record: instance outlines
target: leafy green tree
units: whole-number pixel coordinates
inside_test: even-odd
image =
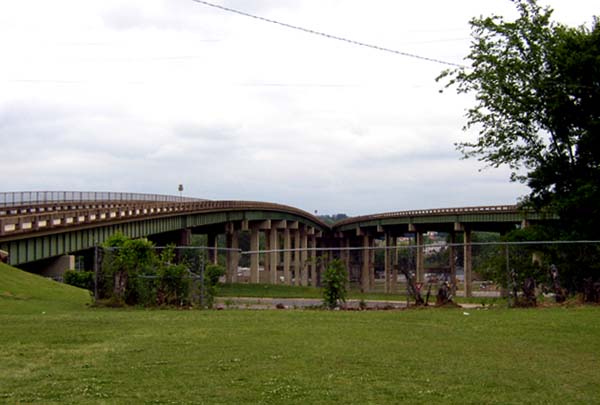
[[[474,129],[480,132],[475,141],[456,144],[465,158],[475,157],[493,167],[506,165],[512,169],[511,180],[527,183],[531,191],[524,204],[559,215],[560,221],[541,233],[564,239],[594,239],[600,226],[600,110],[600,23],[596,18],[590,28],[584,26],[573,28],[551,21],[552,10],[538,5],[536,0],[512,0],[520,15],[513,22],[497,16],[475,18],[470,21],[473,36],[470,52],[466,58],[471,66],[444,71],[438,79],[444,80],[447,87],[455,87],[458,93],[475,94],[475,105],[467,110],[465,130]],[[566,270],[580,278],[598,271],[598,247],[586,249],[585,255],[578,253],[563,263],[565,268],[577,261],[577,269]]]
[[[346,287],[348,274],[344,264],[341,260],[335,259],[330,262],[323,276],[322,284],[323,286],[323,297],[324,303],[328,308],[332,309],[345,302],[347,292]]]
[[[226,271],[224,267],[219,265],[211,264],[207,264],[204,275],[205,295],[205,306],[212,309],[214,302],[214,298],[216,297],[219,278],[225,275]]]

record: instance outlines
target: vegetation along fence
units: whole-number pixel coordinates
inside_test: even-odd
[[[347,272],[347,285],[351,292],[379,295],[384,299],[393,299],[397,296],[418,304],[444,303],[456,297],[506,298],[510,305],[527,306],[537,305],[541,300],[561,302],[577,295],[584,301],[600,302],[600,264],[596,259],[600,254],[600,241],[520,241],[504,242],[479,240],[469,244],[434,241],[420,246],[410,244],[408,239],[393,246],[387,246],[377,241],[371,247],[283,249],[253,251],[199,246],[179,247],[157,247],[145,239],[131,240],[117,237],[104,246],[96,248],[94,272],[70,272],[88,279],[71,282],[82,284],[94,292],[95,299],[110,304],[197,306],[208,307],[212,305],[218,282],[253,283],[321,287],[324,273],[333,259],[340,259]],[[230,253],[235,253],[235,265],[231,265]],[[255,262],[255,275],[250,265]],[[78,277],[71,273],[68,277]]]

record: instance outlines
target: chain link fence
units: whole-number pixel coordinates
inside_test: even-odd
[[[213,258],[221,251],[226,252],[232,249],[200,247],[146,247],[142,246],[134,249],[111,247],[96,247],[94,254],[93,284],[95,301],[109,305],[113,304],[118,305],[124,304],[148,306],[199,306],[203,308],[212,306],[214,297],[214,287],[224,273],[223,267],[216,264]]]
[[[96,248],[94,294],[97,300],[118,297],[124,301],[150,305],[197,305],[204,307],[211,306],[216,282],[225,282],[225,266],[215,266],[219,257],[235,252],[237,259],[232,263],[230,258],[221,258],[231,274],[228,279],[238,283],[255,283],[320,287],[323,273],[332,259],[339,259],[347,266],[349,291],[373,295],[381,294],[381,299],[393,299],[432,304],[463,297],[471,297],[494,300],[505,299],[513,306],[533,306],[542,301],[561,302],[577,294],[585,301],[600,302],[600,241],[525,241],[516,242],[430,243],[422,246],[403,244],[388,246],[378,243],[371,247],[281,249],[249,251],[234,249],[199,247],[152,247],[152,251],[137,257],[121,257],[121,250],[117,248]],[[256,255],[258,277],[250,277],[251,269],[239,265],[249,263],[251,255]]]

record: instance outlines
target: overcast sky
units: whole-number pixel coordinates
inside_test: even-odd
[[[461,160],[453,144],[477,135],[463,132],[464,111],[473,101],[452,91],[439,92],[441,85],[434,81],[443,65],[330,40],[207,7],[189,0],[23,0],[0,1],[0,191],[35,190],[99,190],[177,194],[177,184],[184,184],[184,195],[213,199],[239,199],[278,202],[321,213],[346,213],[350,215],[409,209],[513,203],[528,190],[521,185],[510,183],[507,169],[482,169],[480,162]],[[219,4],[280,21],[397,50],[460,64],[469,47],[469,18],[484,14],[515,15],[509,0],[423,0],[412,2],[391,0],[213,0]],[[590,24],[598,4],[589,0],[547,0],[555,10],[555,19],[570,25]]]

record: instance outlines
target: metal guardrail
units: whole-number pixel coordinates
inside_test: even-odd
[[[47,207],[42,203],[39,211],[31,212],[29,208],[22,212],[15,213],[7,210],[4,215],[0,215],[0,237],[20,234],[33,233],[50,229],[79,226],[86,226],[114,221],[133,220],[154,217],[221,211],[259,210],[284,212],[297,215],[315,223],[325,229],[329,228],[323,221],[309,213],[293,207],[272,203],[245,201],[220,201],[198,200],[183,202],[177,201],[173,202],[138,201],[125,205],[113,204],[91,208],[77,207],[55,210],[51,207]]]
[[[337,222],[333,225],[335,227],[360,222],[390,218],[396,218],[427,215],[438,215],[474,213],[493,213],[516,212],[520,209],[517,205],[500,205],[496,206],[482,206],[470,207],[448,208],[413,210],[393,212],[384,213],[361,216],[348,218]]]
[[[202,199],[169,195],[153,194],[135,193],[113,192],[83,191],[20,191],[18,192],[0,192],[0,207],[13,207],[61,202],[79,202],[102,201],[135,201],[158,202],[184,202],[207,201]]]

